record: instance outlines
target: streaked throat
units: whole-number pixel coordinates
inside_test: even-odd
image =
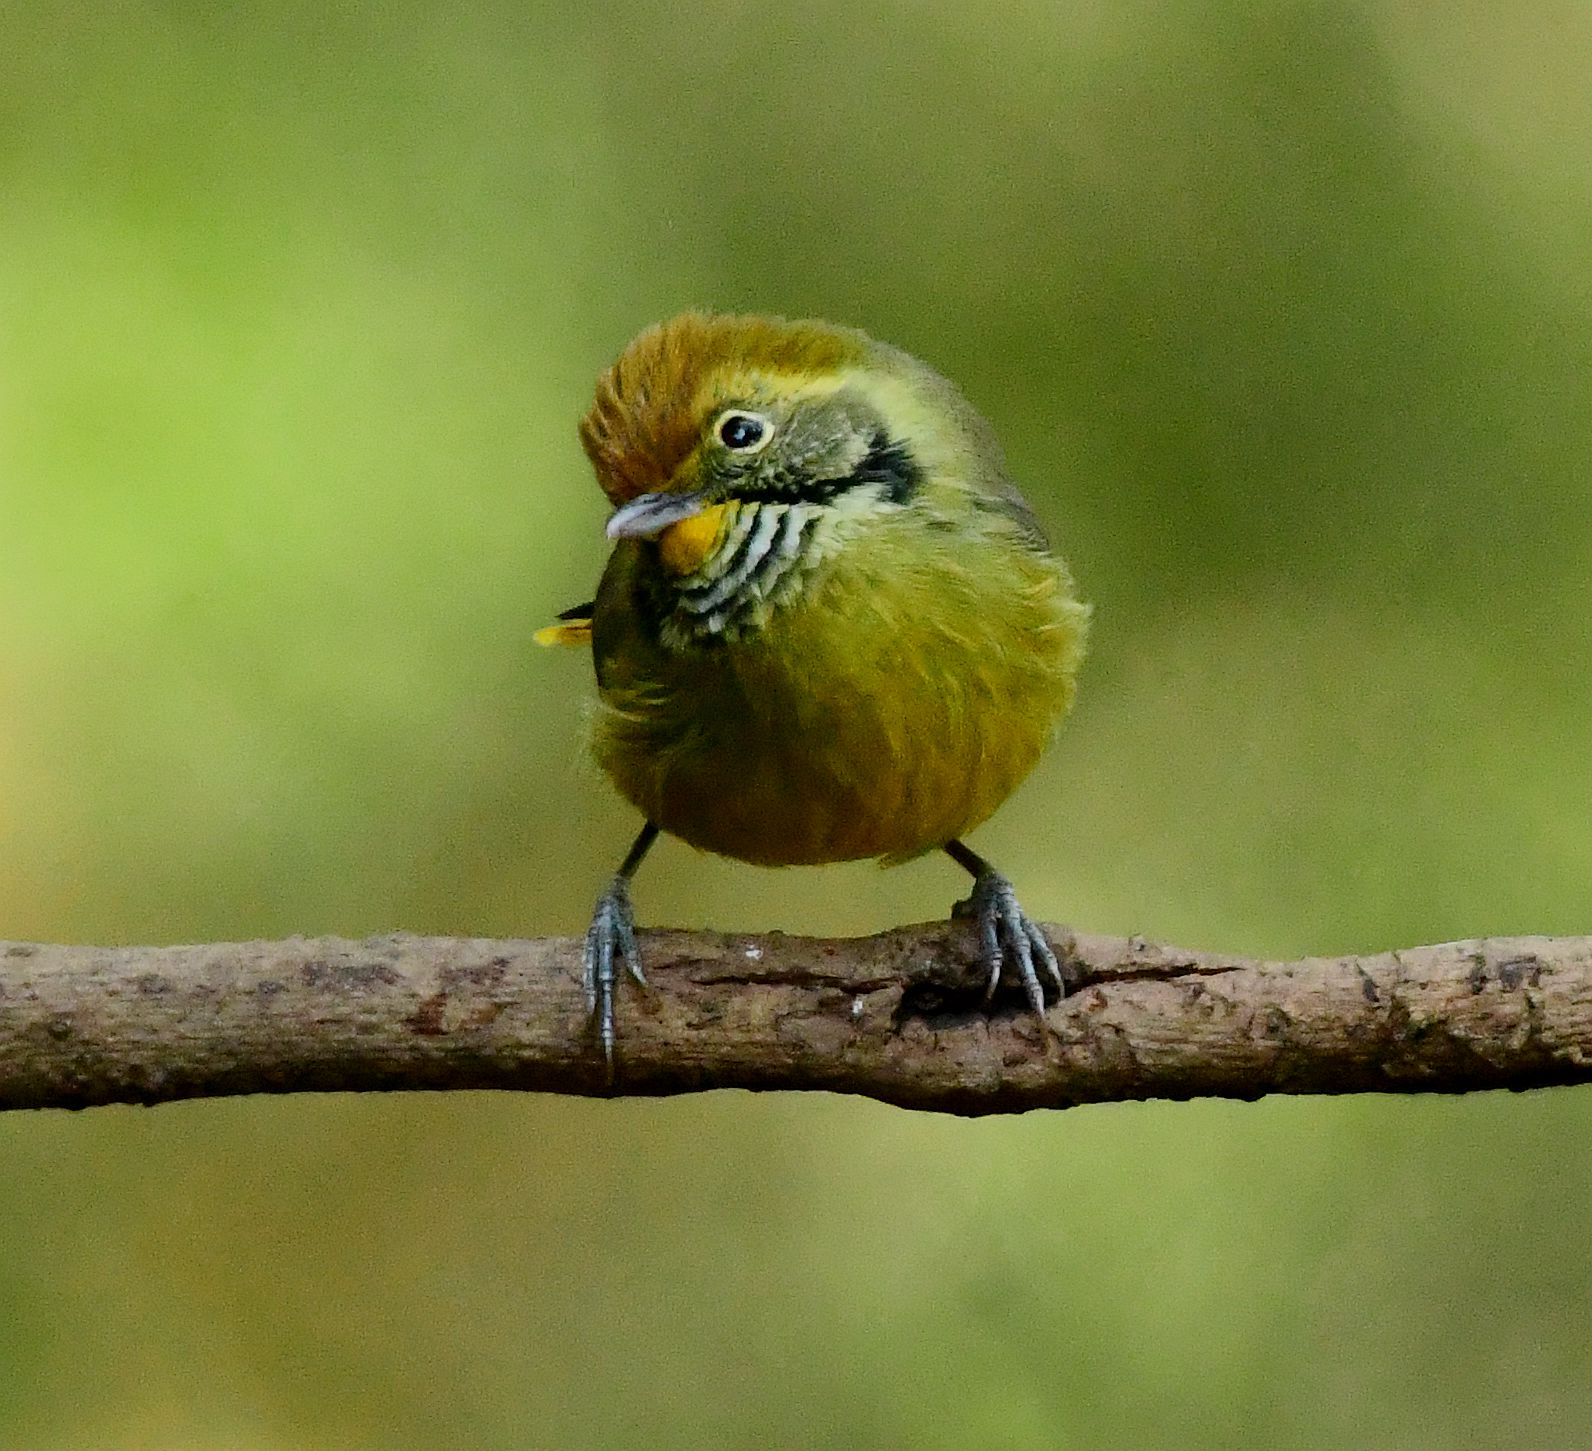
[[[796,593],[808,569],[821,557],[817,549],[827,508],[811,503],[739,502],[717,548],[690,573],[677,580],[673,590],[673,608],[663,625],[666,639],[673,634],[676,644],[707,639],[736,639],[760,628],[770,612]]]

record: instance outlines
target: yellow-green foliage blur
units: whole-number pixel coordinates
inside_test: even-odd
[[[865,327],[949,372],[989,416],[1099,613],[1078,710],[1046,763],[974,843],[1004,866],[1037,916],[1264,954],[1373,948],[1493,932],[1592,930],[1592,286],[1592,16],[1566,3],[1017,0],[878,4],[45,4],[0,16],[0,936],[71,941],[164,941],[396,929],[516,935],[576,931],[636,824],[582,756],[586,658],[534,650],[531,632],[595,583],[605,510],[573,434],[596,372],[641,325],[691,305],[819,315]],[[969,1123],[814,1096],[605,1103],[477,1095],[224,1102],[0,1119],[0,1445],[28,1451],[407,1451],[443,1447],[1264,1448],[1584,1447],[1592,1369],[1591,1094],[1127,1106]],[[648,922],[852,932],[940,914],[964,884],[949,863],[765,873],[662,846],[637,884]]]

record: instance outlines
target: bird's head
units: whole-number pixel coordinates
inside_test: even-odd
[[[581,424],[581,439],[614,511],[606,527],[611,539],[654,541],[659,572],[706,634],[746,625],[795,587],[805,565],[834,550],[850,525],[911,504],[927,476],[954,474],[955,457],[978,447],[961,424],[961,396],[926,366],[857,332],[820,322],[688,313],[641,333],[599,380],[595,402]]]

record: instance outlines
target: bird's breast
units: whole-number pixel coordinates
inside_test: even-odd
[[[940,845],[986,818],[1032,768],[1071,699],[1087,611],[1074,601],[1062,566],[1043,554],[980,536],[954,541],[886,531],[866,549],[846,550],[807,572],[798,591],[765,614],[756,630],[720,631],[713,641],[670,640],[666,629],[613,631],[595,743],[598,760],[623,792],[651,821],[701,848],[758,864],[805,864],[874,857],[905,858]],[[744,556],[765,559],[798,524],[789,513],[754,524]],[[724,606],[711,587],[697,601],[702,619]]]

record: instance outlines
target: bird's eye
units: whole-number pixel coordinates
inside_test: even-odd
[[[768,420],[759,415],[741,411],[729,411],[721,416],[716,425],[717,436],[724,446],[735,453],[755,453],[766,444],[772,433],[772,426]]]

